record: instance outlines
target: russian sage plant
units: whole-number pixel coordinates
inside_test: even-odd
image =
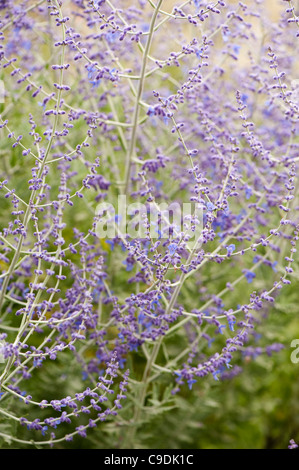
[[[290,0],[234,2],[195,0],[179,1],[155,0],[3,0],[0,5],[1,153],[0,195],[1,203],[0,226],[0,355],[0,436],[6,446],[65,447],[74,439],[78,444],[85,436],[91,447],[133,448],[147,445],[144,425],[176,412],[187,395],[191,402],[200,393],[203,383],[220,383],[241,373],[242,358],[280,351],[283,345],[277,342],[259,343],[259,330],[269,323],[269,314],[282,287],[291,282],[298,237],[299,84],[297,47],[299,26],[295,3]],[[275,2],[278,12],[270,12]]]

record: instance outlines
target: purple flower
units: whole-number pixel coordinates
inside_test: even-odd
[[[228,257],[229,256],[231,256],[231,255],[234,251],[236,247],[235,246],[234,244],[230,244],[230,245],[226,247]]]
[[[294,440],[295,439],[291,439],[289,442],[288,449],[294,449],[298,448],[298,446]]]
[[[249,270],[243,270],[243,272],[248,283],[252,283],[253,280],[256,276],[257,275],[253,272]]]

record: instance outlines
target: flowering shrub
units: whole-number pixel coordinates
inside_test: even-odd
[[[1,205],[0,250],[1,367],[0,434],[7,446],[64,446],[66,441],[87,437],[93,446],[106,446],[112,434],[115,447],[133,447],[146,443],[147,436],[139,432],[142,424],[157,422],[181,406],[184,397],[196,397],[204,380],[219,381],[230,379],[242,371],[238,350],[247,358],[279,351],[284,346],[278,342],[256,343],[281,288],[291,283],[298,236],[298,86],[295,49],[299,25],[293,1],[279,1],[280,17],[270,19],[266,3],[255,0],[245,3],[200,0],[177,2],[142,0],[134,2],[102,0],[46,0],[17,2],[8,0],[1,3],[1,79],[5,89],[1,107]],[[130,206],[129,216],[141,214],[135,236],[129,235],[117,203],[121,195]],[[188,205],[189,213],[175,224],[167,207]],[[114,228],[114,236],[99,236],[98,226]],[[105,217],[106,203],[115,209],[113,217]],[[159,216],[154,222],[148,217],[151,206]]]

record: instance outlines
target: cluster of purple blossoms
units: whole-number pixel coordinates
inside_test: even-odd
[[[298,447],[298,446],[292,438],[289,442],[288,449],[297,449]]]
[[[0,436],[23,445],[53,445],[87,435],[88,429],[113,421],[126,432],[123,445],[131,447],[154,383],[166,375],[174,396],[186,389],[194,389],[203,376],[219,381],[233,377],[243,369],[233,361],[238,350],[247,358],[280,351],[282,344],[251,345],[259,324],[265,322],[281,287],[290,284],[299,233],[298,169],[299,153],[298,126],[299,102],[299,82],[295,74],[299,22],[293,1],[282,1],[275,21],[268,16],[267,3],[254,0],[250,4],[200,0],[178,2],[171,11],[162,0],[129,2],[125,0],[46,0],[17,2],[8,0],[0,4],[0,70],[5,92],[0,114],[1,154],[0,187],[1,209],[0,240],[0,356],[0,415],[35,432],[34,439],[23,439],[0,432]],[[157,238],[152,238],[149,221],[145,219],[146,236],[133,239],[118,229],[113,239],[98,238],[96,228],[101,216],[96,211],[99,201],[115,204],[119,195],[125,195],[128,201],[145,206],[176,203],[202,207],[203,225],[198,239],[190,246],[185,222],[178,228],[171,225],[167,239],[157,225]],[[47,374],[53,362],[68,376],[68,365],[82,373],[74,386],[81,387],[72,395],[37,400],[31,385]],[[195,217],[191,214],[193,232],[197,234]]]

